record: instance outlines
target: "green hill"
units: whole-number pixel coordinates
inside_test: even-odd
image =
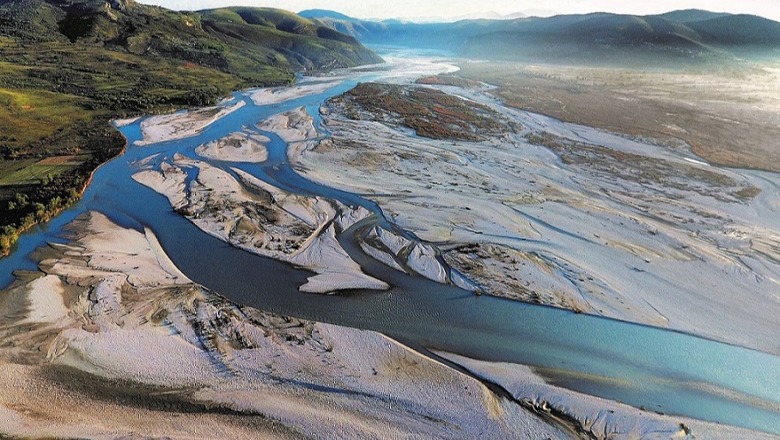
[[[20,231],[46,219],[76,200],[93,169],[122,150],[124,139],[109,124],[110,118],[210,104],[233,90],[260,85],[278,85],[293,82],[296,72],[347,67],[382,61],[379,57],[349,36],[284,10],[254,8],[231,8],[194,12],[178,12],[124,0],[0,0],[0,149],[0,254],[5,253]]]

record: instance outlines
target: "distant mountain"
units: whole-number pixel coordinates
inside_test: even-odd
[[[719,13],[696,9],[686,9],[682,10],[672,11],[667,13],[655,15],[655,17],[677,22],[688,23],[707,20],[724,17],[731,15],[727,13]]]
[[[450,23],[463,20],[487,19],[492,20],[508,20],[526,17],[526,14],[519,12],[508,14],[503,14],[493,11],[482,12],[450,17],[433,16],[429,17],[419,17],[401,20],[395,19],[383,20],[384,23],[432,23]],[[311,9],[301,11],[297,14],[303,17],[313,19],[325,19],[330,20],[354,21],[375,22],[372,20],[361,20],[353,18],[342,13],[330,10],[320,9]]]
[[[405,21],[413,23],[450,23],[465,20],[508,20],[526,17],[526,14],[520,12],[508,14],[503,14],[493,11],[489,11],[446,17],[434,16],[424,17],[416,17],[405,20]]]
[[[380,21],[363,20],[352,18],[337,18],[333,17],[341,14],[320,10],[318,11],[306,11],[308,17],[340,32],[355,36],[359,41],[365,44],[382,44],[414,47],[437,48],[452,50],[464,42],[468,38],[499,29],[505,24],[515,20],[463,20],[455,22],[419,23],[393,19]]]
[[[320,23],[354,36],[364,43],[443,49],[465,56],[490,59],[518,59],[551,62],[587,62],[620,64],[640,62],[649,64],[670,62],[685,63],[727,59],[760,53],[777,54],[780,50],[780,23],[755,16],[723,14],[700,10],[681,10],[659,15],[640,16],[600,13],[577,15],[562,15],[544,18],[526,17],[508,20],[464,20],[453,23],[408,23],[393,21],[374,22],[349,18],[334,18],[332,14],[312,15]]]
[[[733,15],[687,24],[691,28],[700,34],[702,40],[710,44],[726,47],[740,46],[780,48],[780,23],[760,17],[749,15]]]

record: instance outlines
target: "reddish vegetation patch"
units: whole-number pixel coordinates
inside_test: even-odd
[[[56,156],[43,159],[36,163],[36,165],[75,165],[79,164],[83,162],[83,160],[79,160],[79,157],[75,155],[67,155],[63,156]]]
[[[472,141],[481,141],[487,136],[494,136],[515,131],[517,127],[488,107],[479,103],[448,94],[431,88],[372,83],[363,83],[346,93],[329,101],[330,105],[342,107],[343,112],[352,119],[376,120],[413,129],[420,136],[436,139],[442,139]]]
[[[451,75],[437,75],[435,76],[429,76],[421,78],[416,81],[417,84],[430,85],[443,85],[460,87],[465,88],[472,88],[479,87],[483,84],[478,81],[470,80]]]

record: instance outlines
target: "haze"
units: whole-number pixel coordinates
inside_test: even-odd
[[[762,16],[780,21],[780,3],[775,0],[745,0],[738,2],[722,0],[661,0],[650,2],[615,0],[530,0],[523,1],[505,0],[486,0],[479,2],[464,0],[438,0],[422,2],[414,0],[399,0],[394,2],[374,1],[355,2],[350,0],[207,0],[142,0],[143,3],[159,5],[170,9],[193,10],[240,5],[274,7],[296,11],[315,8],[335,10],[358,18],[395,18],[414,19],[436,17],[449,18],[491,12],[502,14],[524,12],[534,15],[543,15],[597,12],[610,12],[642,15],[666,12],[679,9],[695,8],[721,12],[746,13]]]

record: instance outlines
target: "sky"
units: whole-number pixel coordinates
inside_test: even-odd
[[[228,0],[137,0],[143,3],[159,5],[170,9],[193,10],[239,5],[273,7],[294,11],[314,8],[335,10],[357,18],[398,18],[407,19],[439,17],[445,18],[460,17],[470,14],[482,14],[490,12],[505,14],[520,12],[530,12],[534,15],[542,15],[597,12],[610,12],[642,15],[666,12],[679,9],[697,8],[718,12],[745,13],[760,15],[780,22],[780,0],[579,0],[419,0]]]

